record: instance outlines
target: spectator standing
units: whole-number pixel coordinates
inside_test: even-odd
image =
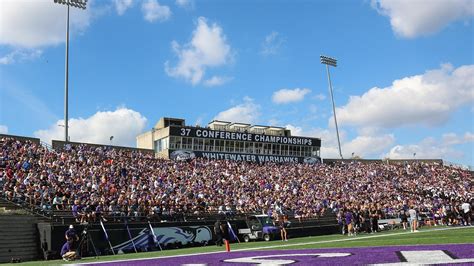
[[[368,209],[364,209],[366,210],[363,210],[363,215],[364,229],[366,233],[370,233],[371,231],[371,224],[370,213]]]
[[[284,241],[288,241],[287,236],[287,219],[285,215],[284,215],[280,217],[278,222],[279,224],[280,232],[281,236],[281,240]]]
[[[403,229],[406,230],[407,228],[408,218],[406,213],[405,210],[402,209],[400,212],[400,216],[401,222],[403,226]]]
[[[354,234],[353,221],[353,215],[351,211],[350,210],[346,210],[345,215],[345,222],[347,226],[348,236],[352,236]]]
[[[411,232],[418,232],[417,228],[418,226],[418,218],[417,211],[416,211],[414,206],[412,205],[410,209],[408,211],[410,219]]]
[[[220,220],[217,220],[214,224],[214,231],[216,238],[216,245],[218,246],[222,246],[223,244],[223,237],[224,231],[223,233],[223,228],[222,224]]]
[[[461,207],[463,214],[464,225],[471,225],[471,215],[472,209],[471,211],[471,206],[468,202],[464,202],[461,206]]]
[[[374,207],[372,210],[371,208],[370,217],[371,229],[371,233],[376,233],[378,230],[378,213],[376,209]]]

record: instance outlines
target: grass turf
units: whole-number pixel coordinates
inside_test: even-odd
[[[280,249],[300,249],[331,248],[381,246],[406,245],[450,244],[459,243],[474,243],[474,227],[467,228],[429,228],[421,229],[419,233],[408,233],[404,230],[399,230],[387,231],[375,234],[361,234],[355,237],[351,237],[339,235],[316,236],[291,239],[287,242],[282,242],[278,240],[269,242],[262,241],[245,243],[237,243],[231,244],[232,251],[251,249],[269,249],[273,250]],[[209,246],[204,247],[186,248],[153,252],[133,253],[110,256],[102,256],[98,258],[89,257],[72,263],[88,263],[105,261],[135,259],[177,255],[194,254],[223,251],[224,247]],[[61,260],[53,261],[37,261],[27,262],[15,265],[59,265],[67,263]],[[2,264],[5,265],[12,265],[14,264]]]

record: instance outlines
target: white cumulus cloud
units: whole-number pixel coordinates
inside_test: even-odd
[[[391,148],[389,152],[384,156],[392,159],[399,159],[414,158],[412,157],[423,159],[444,159],[451,158],[458,159],[464,157],[463,152],[456,150],[454,146],[474,142],[474,134],[471,132],[466,132],[462,137],[454,133],[450,133],[444,134],[440,140],[430,137],[424,139],[418,143],[403,145],[397,145]]]
[[[146,125],[147,119],[137,111],[123,107],[111,111],[100,111],[87,118],[73,118],[69,120],[69,133],[71,141],[104,144],[110,144],[109,140],[110,136],[114,136],[113,145],[135,146],[136,142],[136,136],[144,131]],[[35,131],[34,135],[44,141],[50,142],[52,140],[64,140],[64,120],[59,120],[47,129]]]
[[[290,130],[292,136],[300,136],[313,137],[311,132],[305,132],[302,127],[295,126],[291,124],[287,124],[285,127],[285,128]],[[275,122],[274,124],[276,124]]]
[[[463,136],[459,136],[455,133],[448,133],[443,135],[442,138],[442,142],[444,146],[448,146],[455,145],[463,144],[471,142],[474,142],[474,134],[470,132],[466,132]]]
[[[366,158],[369,156],[373,156],[372,158],[380,157],[380,154],[385,151],[394,144],[395,138],[393,134],[384,134],[380,135],[360,135],[349,141],[344,143],[342,147],[344,158],[351,158],[352,154]]]
[[[128,9],[133,6],[133,0],[114,0],[114,3],[116,11],[118,15],[123,15],[127,10]]]
[[[365,158],[379,158],[381,154],[393,145],[395,141],[395,138],[393,134],[361,134],[352,139],[348,139],[347,134],[344,130],[340,130],[341,149],[344,158],[351,158],[352,154]],[[291,134],[294,136],[303,136],[319,138],[322,140],[321,149],[321,158],[339,158],[339,152],[336,133],[334,129],[330,129],[316,128],[308,130],[289,124],[284,127],[291,130]]]
[[[37,0],[33,1],[23,0],[2,0],[0,3],[0,44],[23,48],[32,48],[58,44],[65,42],[66,6],[54,3],[52,0]],[[89,3],[86,10],[76,8],[72,8],[70,12],[70,20],[71,34],[73,35],[84,32],[90,24],[91,20],[91,9],[94,9],[93,5]]]
[[[220,86],[232,80],[232,78],[230,77],[214,76],[204,81],[204,85],[209,87]]]
[[[442,29],[454,21],[468,18],[474,15],[474,5],[472,0],[451,0],[447,1],[443,0],[372,0],[372,6],[380,13],[390,18],[391,25],[396,34],[402,37],[411,38],[422,35],[426,35],[435,33]]]
[[[8,134],[8,127],[4,125],[0,125],[0,134]]]
[[[306,88],[297,88],[293,89],[282,89],[277,91],[273,93],[272,99],[274,103],[280,104],[284,104],[294,102],[298,102],[303,100],[306,94],[310,93],[311,91],[310,89]]]
[[[172,47],[178,58],[179,59],[177,65],[173,67],[168,61],[165,64],[165,71],[169,76],[177,78],[182,78],[194,85],[200,84],[206,72],[207,68],[221,66],[230,62],[232,58],[231,52],[231,48],[227,41],[222,29],[219,25],[215,24],[208,25],[207,20],[201,16],[197,22],[197,26],[192,35],[191,42],[181,46],[175,41],[172,42]]]
[[[190,0],[176,0],[175,2],[179,7],[186,8],[192,7],[194,5],[194,1]]]
[[[278,53],[281,47],[285,41],[278,32],[274,31],[271,32],[271,33],[266,36],[265,36],[264,40],[262,44],[261,53],[266,56],[270,55],[274,55]]]
[[[213,119],[220,120],[232,122],[236,122],[254,124],[257,122],[260,116],[260,110],[261,106],[255,103],[253,99],[245,96],[243,103],[234,106],[217,114],[217,116]]]
[[[31,50],[27,49],[26,50],[22,49],[17,49],[19,50],[14,50],[11,52],[1,57],[0,58],[0,65],[6,65],[13,64],[13,63],[26,61],[33,60],[40,57],[42,54],[42,50],[35,49]]]
[[[428,71],[421,75],[412,76],[394,81],[391,86],[384,88],[374,87],[361,96],[351,96],[348,103],[336,110],[338,121],[342,125],[352,125],[364,127],[377,127],[394,128],[406,125],[414,125],[423,124],[432,126],[441,124],[447,121],[451,114],[462,106],[474,103],[474,65],[467,65],[456,68],[446,63],[439,69]]]
[[[319,94],[318,94],[313,97],[314,99],[319,100],[321,101],[326,99],[326,95],[321,93]]]
[[[150,22],[160,21],[160,22],[168,20],[171,17],[172,13],[169,7],[164,5],[160,5],[158,1],[156,0],[145,0],[142,4],[142,11],[144,15],[144,19]]]

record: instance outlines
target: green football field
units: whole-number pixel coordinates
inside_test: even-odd
[[[293,249],[337,248],[379,246],[412,245],[448,244],[463,243],[474,243],[474,227],[459,227],[453,228],[439,227],[421,229],[416,233],[412,233],[401,229],[373,234],[361,234],[355,237],[351,237],[340,235],[333,235],[306,237],[291,239],[287,242],[283,242],[278,240],[267,242],[262,241],[245,243],[235,243],[231,244],[231,251],[242,250],[270,250]],[[224,247],[207,246],[203,247],[188,248],[151,252],[124,254],[112,256],[102,256],[98,258],[83,258],[82,260],[69,263],[88,263],[104,261],[122,260],[168,256],[192,254],[199,254],[220,252],[224,252]],[[54,261],[41,261],[27,262],[15,265],[58,265],[68,263],[60,260]],[[14,264],[3,264],[6,265],[12,265]]]

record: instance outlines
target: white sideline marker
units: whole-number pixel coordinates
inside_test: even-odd
[[[460,259],[454,259],[449,256],[441,250],[429,250],[423,251],[417,250],[419,251],[401,251],[402,256],[406,259],[406,262],[389,263],[373,264],[371,266],[386,266],[421,265],[444,264],[470,263],[474,263],[474,258]]]

